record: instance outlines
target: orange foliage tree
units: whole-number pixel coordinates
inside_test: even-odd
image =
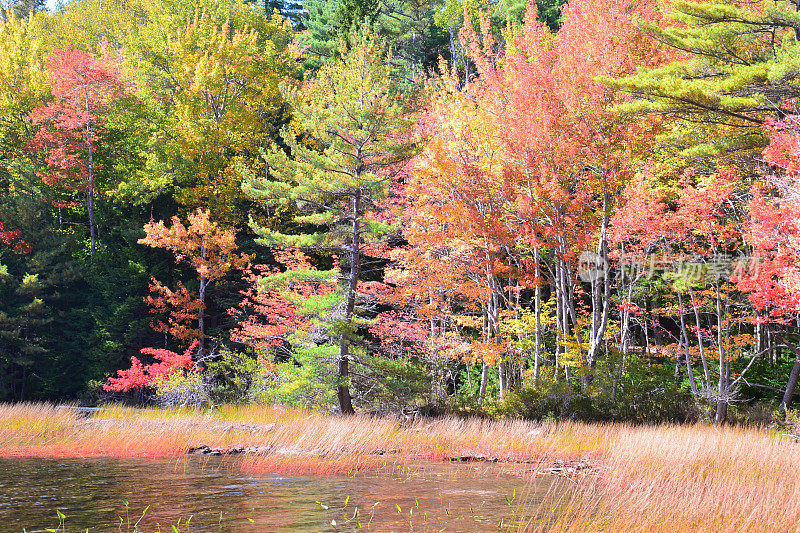
[[[209,285],[225,276],[232,269],[245,267],[250,258],[236,253],[235,234],[233,230],[223,228],[210,219],[209,211],[199,209],[188,217],[188,225],[184,225],[177,216],[172,217],[172,224],[169,228],[163,221],[156,222],[152,221],[144,226],[146,236],[138,242],[154,248],[163,248],[175,254],[176,262],[187,264],[195,271],[198,281],[198,289],[196,293],[179,283],[177,290],[173,291],[154,278],[150,281],[152,295],[145,299],[156,313],[167,312],[167,323],[158,321],[153,325],[157,331],[168,333],[179,340],[198,339],[198,358],[203,355],[205,348],[205,319],[206,297]]]
[[[496,43],[485,19],[479,35],[468,24],[460,34],[479,75],[462,86],[456,72],[443,67],[444,74],[436,80],[434,96],[420,123],[427,142],[406,187],[410,206],[403,232],[410,246],[395,253],[407,287],[432,302],[448,295],[473,317],[457,319],[473,334],[471,357],[486,363],[479,395],[484,394],[487,366],[498,364],[501,395],[516,382],[521,366],[513,345],[500,326],[503,317],[521,312],[520,292],[535,288],[537,323],[541,307],[540,285],[546,278],[555,291],[563,360],[570,342],[571,355],[591,371],[602,344],[609,317],[610,281],[606,275],[590,283],[591,308],[584,314],[576,304],[581,288],[576,274],[581,251],[592,248],[607,262],[609,221],[616,207],[614,198],[635,171],[628,163],[654,122],[621,123],[611,108],[628,97],[597,79],[633,73],[638,66],[660,63],[659,46],[638,30],[633,18],[658,19],[654,3],[610,2],[603,0],[581,0],[564,7],[562,28],[554,35],[538,20],[532,3],[522,28],[510,28],[504,51]],[[535,364],[537,370],[542,343],[536,327]]]

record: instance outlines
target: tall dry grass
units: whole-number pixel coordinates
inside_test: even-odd
[[[38,404],[0,405],[0,456],[82,457],[86,456],[173,457],[184,455],[189,447],[203,444],[220,450],[241,447],[259,448],[260,454],[236,457],[238,467],[251,472],[341,473],[378,467],[385,461],[403,462],[413,459],[442,459],[464,456],[484,456],[513,461],[540,461],[539,465],[525,465],[519,472],[535,471],[552,459],[588,461],[597,468],[572,475],[542,502],[538,517],[524,527],[529,530],[562,532],[681,531],[800,531],[800,445],[773,431],[741,427],[681,426],[639,426],[562,422],[543,425],[525,421],[442,418],[403,424],[395,420],[364,417],[342,417],[268,407],[218,407],[212,411],[188,409],[133,409],[110,405],[88,418],[76,411]]]
[[[254,406],[222,406],[211,411],[190,409],[132,409],[119,406],[109,406],[88,417],[77,411],[38,404],[0,405],[0,455],[53,456],[79,456],[169,457],[185,454],[189,446],[206,445],[212,448],[227,449],[242,447],[258,448],[265,453],[327,457],[386,454],[437,460],[462,456],[489,456],[503,460],[518,461],[556,454],[560,457],[585,457],[608,448],[613,436],[613,426],[593,426],[565,423],[543,426],[528,422],[446,418],[403,424],[396,420],[361,416],[341,417],[303,411]]]
[[[617,438],[603,462],[603,472],[586,483],[573,485],[562,493],[550,495],[541,506],[539,520],[528,525],[529,531],[586,532],[732,532],[800,531],[800,445],[774,432],[750,428],[699,426],[617,427]]]

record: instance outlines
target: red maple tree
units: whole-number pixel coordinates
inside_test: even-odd
[[[765,184],[753,184],[749,220],[745,228],[745,238],[752,247],[756,266],[737,278],[738,287],[747,293],[755,308],[767,314],[761,319],[781,325],[794,324],[800,317],[800,121],[795,100],[790,100],[781,105],[788,115],[781,120],[768,120],[764,127],[770,138],[770,142],[763,152],[764,159],[772,166],[773,172],[768,175]],[[795,352],[796,358],[782,399],[781,410],[789,405],[800,376],[800,351],[790,341],[787,346]]]
[[[238,307],[229,309],[228,313],[239,319],[237,325],[231,332],[230,337],[232,341],[244,344],[255,350],[262,365],[271,367],[274,350],[284,342],[289,334],[307,328],[310,324],[309,319],[297,310],[298,304],[315,295],[323,295],[335,290],[335,283],[317,281],[311,276],[303,277],[302,272],[311,272],[315,270],[303,253],[298,250],[291,251],[275,249],[273,255],[284,271],[285,275],[281,275],[280,269],[263,265],[256,265],[245,270],[245,279],[248,283],[248,287],[239,293],[244,297]],[[280,276],[281,280],[274,288],[263,282]]]
[[[192,358],[193,353],[200,342],[196,339],[187,349],[184,353],[180,354],[165,349],[143,348],[140,353],[152,356],[158,361],[151,364],[143,365],[137,357],[131,357],[131,368],[117,371],[117,377],[110,377],[107,384],[103,385],[103,390],[111,392],[127,392],[150,387],[167,380],[177,373],[185,370],[192,371],[198,370]]]
[[[38,173],[45,183],[83,194],[89,218],[90,253],[93,257],[96,250],[95,196],[97,192],[97,174],[99,167],[96,157],[97,145],[104,123],[104,116],[124,88],[118,60],[108,57],[99,60],[79,49],[70,47],[54,50],[46,64],[54,102],[34,110],[30,115],[30,120],[38,129],[30,144],[33,149],[46,152],[47,171]]]

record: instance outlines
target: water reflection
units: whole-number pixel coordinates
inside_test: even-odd
[[[410,466],[388,465],[378,472],[353,476],[293,477],[242,474],[234,463],[223,458],[188,458],[175,461],[116,459],[0,459],[0,531],[34,532],[57,527],[56,508],[66,515],[66,531],[118,531],[138,521],[146,505],[150,506],[138,526],[145,531],[169,531],[180,521],[180,531],[200,532],[351,531],[360,527],[376,531],[496,531],[499,525],[517,527],[521,514],[531,514],[553,481],[539,478],[534,484],[521,477],[504,474],[496,465],[417,463]],[[123,499],[130,503],[126,510]]]

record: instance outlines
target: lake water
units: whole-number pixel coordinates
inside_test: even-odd
[[[414,463],[410,466],[388,465],[377,472],[347,476],[285,476],[243,474],[232,459],[213,457],[195,457],[176,460],[101,459],[46,459],[0,458],[0,532],[34,532],[58,528],[57,509],[65,515],[66,532],[86,531],[97,532],[134,531],[134,523],[141,518],[138,530],[172,532],[175,525],[180,532],[290,532],[351,531],[361,528],[373,531],[478,531],[517,530],[538,507],[554,478],[508,475],[498,465],[480,464]]]

